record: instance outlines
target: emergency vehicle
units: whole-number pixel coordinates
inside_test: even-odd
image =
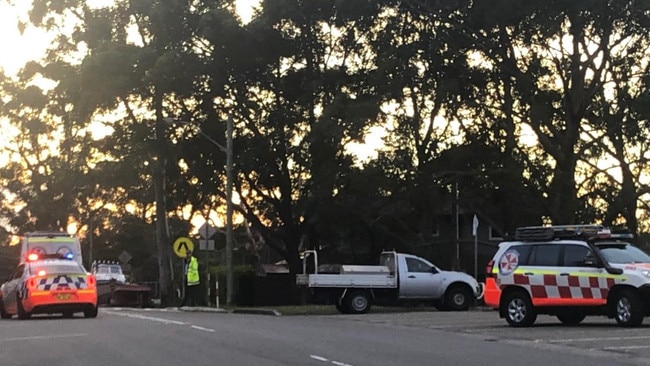
[[[19,264],[10,280],[0,286],[0,318],[8,319],[15,315],[20,319],[27,319],[33,314],[50,314],[61,313],[65,317],[72,317],[74,313],[81,312],[88,318],[94,318],[98,315],[97,300],[97,289],[95,277],[86,271],[82,265],[73,259],[71,255],[66,256],[59,254],[42,254],[32,253],[27,256],[27,260]]]
[[[616,320],[619,325],[629,327],[640,325],[646,315],[650,314],[650,255],[626,241],[634,237],[629,233],[615,234],[601,225],[577,225],[573,226],[525,227],[517,229],[514,240],[501,243],[497,252],[486,268],[486,286],[484,297],[485,305],[498,309],[501,318],[505,318],[508,324],[515,327],[533,326],[538,314],[555,315],[563,324],[579,324],[587,315],[603,315]]]
[[[20,262],[25,261],[28,255],[32,253],[43,255],[59,255],[73,259],[82,264],[81,246],[79,239],[75,236],[62,232],[33,232],[24,234],[22,242]]]

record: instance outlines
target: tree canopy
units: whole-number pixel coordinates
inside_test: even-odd
[[[235,1],[117,0],[111,6],[91,7],[80,1],[34,0],[28,26],[45,28],[57,36],[44,58],[27,64],[17,76],[3,75],[0,84],[0,117],[9,140],[2,148],[8,162],[0,168],[3,197],[0,216],[9,232],[64,228],[71,223],[84,235],[93,235],[100,248],[132,248],[145,261],[164,250],[153,237],[187,233],[192,215],[223,215],[226,196],[226,156],[218,144],[225,145],[226,120],[234,122],[234,185],[238,248],[259,254],[267,247],[295,271],[300,269],[300,250],[319,247],[349,261],[370,261],[385,247],[408,251],[421,246],[435,247],[436,255],[451,256],[437,231],[449,223],[449,208],[454,201],[466,212],[478,213],[497,233],[512,232],[517,226],[546,223],[568,224],[588,222],[627,226],[638,233],[649,229],[647,138],[650,95],[648,91],[650,3],[643,1],[503,1],[479,2],[287,0],[262,1],[252,20],[246,23],[235,13]],[[375,157],[363,162],[351,153],[350,144],[360,143],[377,129],[385,135]],[[156,219],[168,222],[168,233],[155,230]],[[158,271],[168,271],[160,261]]]

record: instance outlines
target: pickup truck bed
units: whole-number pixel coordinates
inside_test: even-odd
[[[397,288],[397,280],[396,276],[392,275],[377,273],[379,274],[311,274],[307,275],[303,274],[298,274],[296,280],[298,285],[305,285],[312,288],[317,287],[364,288]]]

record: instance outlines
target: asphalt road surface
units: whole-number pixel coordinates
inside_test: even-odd
[[[624,330],[605,318],[587,318],[584,324],[569,327],[560,325],[553,317],[540,317],[536,327],[524,329],[510,328],[496,313],[487,311],[445,312],[319,316],[269,316],[265,315],[101,308],[97,319],[46,317],[37,317],[23,321],[15,319],[0,321],[0,366],[27,365],[97,366],[162,365],[166,366],[239,365],[245,366],[312,365],[322,366],[445,365],[524,365],[529,366],[590,365],[650,365],[650,326]]]

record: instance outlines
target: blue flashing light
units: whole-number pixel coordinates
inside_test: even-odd
[[[72,253],[67,253],[65,256],[66,259],[72,259],[74,258],[74,254]]]

